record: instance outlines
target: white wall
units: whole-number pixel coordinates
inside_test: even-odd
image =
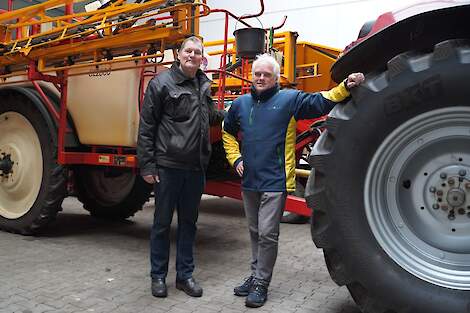
[[[299,39],[339,48],[343,48],[357,37],[359,30],[364,22],[374,19],[383,13],[401,8],[417,1],[416,0],[290,0],[264,0],[265,11],[260,20],[264,27],[276,26],[280,24],[284,15],[288,15],[285,26],[281,30],[298,31]],[[207,4],[212,8],[222,8],[227,9],[237,15],[250,14],[258,12],[260,8],[260,0],[207,0]],[[224,13],[214,13],[201,20],[201,33],[206,41],[223,39],[224,19]],[[229,25],[230,38],[236,26],[232,18]],[[250,22],[253,26],[261,25],[253,18]]]

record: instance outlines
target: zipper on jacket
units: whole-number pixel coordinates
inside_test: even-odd
[[[250,110],[249,119],[249,125],[251,126],[253,123],[253,119],[254,105],[252,105]],[[259,101],[258,99],[258,103],[259,105]]]
[[[202,152],[203,139],[204,133],[203,126],[202,109],[201,96],[201,92],[200,92],[202,87],[200,82],[198,80],[198,86],[195,86],[195,88],[198,98],[199,119],[199,130],[200,134],[199,139],[199,164],[202,171],[204,174],[204,169],[203,162],[202,157],[203,159]]]

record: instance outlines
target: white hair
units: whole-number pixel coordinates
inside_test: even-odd
[[[257,56],[255,60],[252,65],[252,74],[254,77],[255,66],[259,63],[267,63],[271,65],[273,70],[273,73],[276,78],[276,81],[279,82],[280,78],[280,66],[278,62],[269,54],[265,53]]]

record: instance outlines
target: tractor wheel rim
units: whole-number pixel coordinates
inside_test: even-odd
[[[39,193],[42,181],[43,167],[43,163],[42,152],[39,138],[32,124],[21,114],[14,112],[7,112],[0,115],[0,134],[8,134],[5,136],[0,136],[0,158],[8,157],[12,163],[11,171],[6,175],[2,172],[3,176],[0,176],[0,216],[9,219],[16,219],[27,213],[33,205]]]
[[[380,246],[398,265],[415,276],[430,283],[448,288],[460,290],[470,290],[470,147],[470,107],[453,107],[428,112],[415,117],[400,126],[387,137],[377,150],[368,168],[364,191],[365,208],[369,225]]]

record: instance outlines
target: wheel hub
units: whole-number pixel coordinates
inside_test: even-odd
[[[448,221],[460,221],[465,222],[470,216],[470,179],[465,175],[470,172],[470,168],[460,165],[455,165],[453,166],[448,166],[437,171],[435,175],[429,179],[428,184],[430,185],[429,190],[428,202],[432,203],[431,207],[438,212],[438,218],[442,219],[442,223],[448,223]]]
[[[11,155],[9,154],[1,153],[0,158],[0,177],[8,177],[9,174],[12,173],[12,170],[14,163],[11,159]]]
[[[454,189],[449,190],[448,194],[446,198],[449,205],[455,208],[456,207],[461,206],[465,201],[466,195],[464,191],[456,188]]]

